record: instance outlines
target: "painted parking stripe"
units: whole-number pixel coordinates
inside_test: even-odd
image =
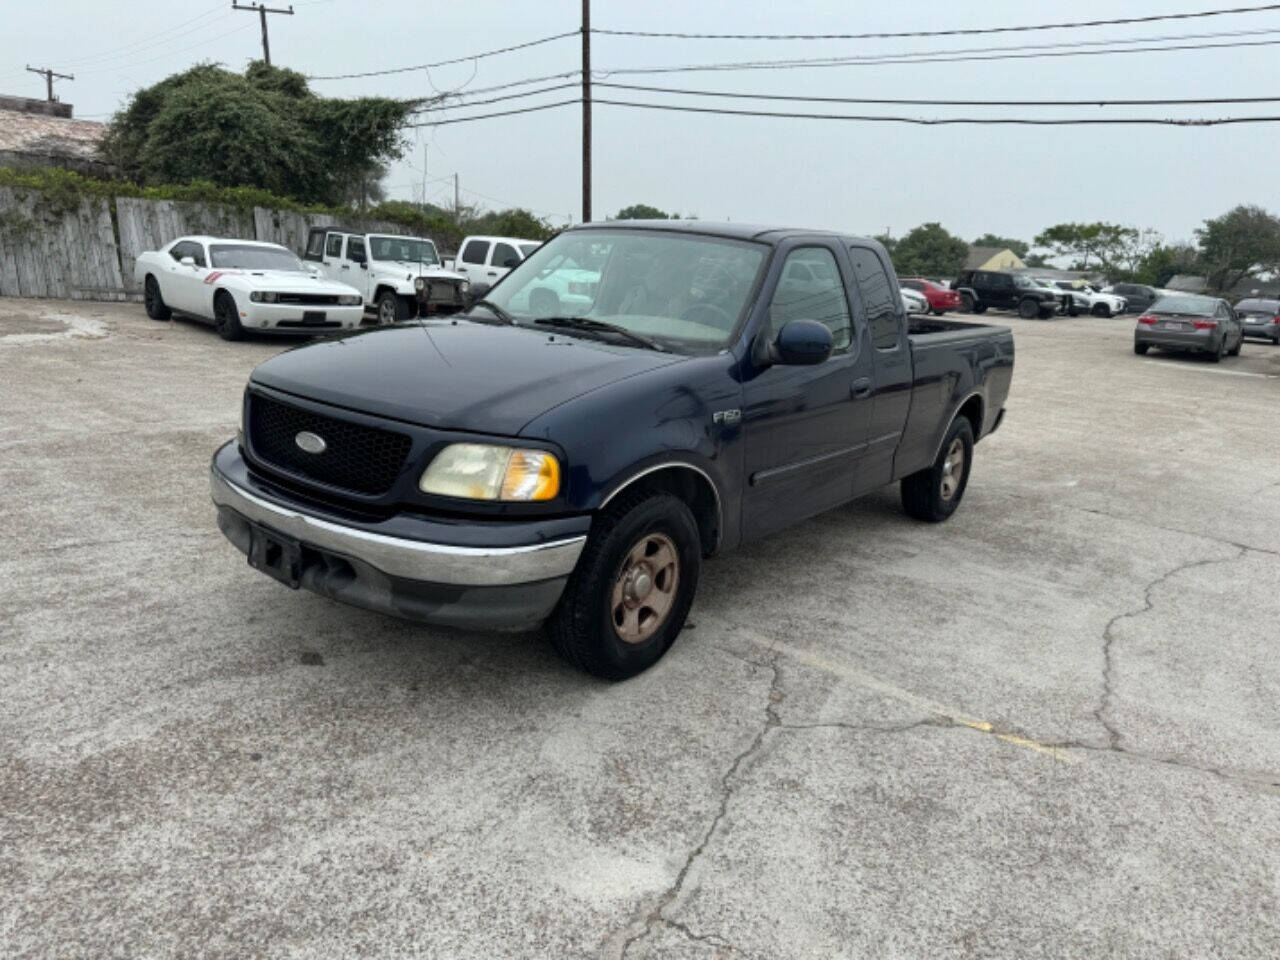
[[[1239,371],[1210,367],[1194,366],[1174,361],[1148,360],[1147,365],[1160,366],[1203,373],[1270,379],[1279,379],[1280,375],[1260,373],[1247,371]]]

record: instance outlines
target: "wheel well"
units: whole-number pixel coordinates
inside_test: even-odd
[[[983,404],[980,396],[976,395],[967,399],[956,415],[968,418],[971,424],[975,440],[980,436],[983,419]]]
[[[652,471],[614,491],[610,499],[623,489],[668,493],[681,499],[691,509],[699,530],[703,555],[708,556],[715,552],[722,534],[721,510],[718,495],[708,478],[699,471],[685,466],[673,465]]]
[[[235,303],[235,298],[229,291],[224,288],[219,288],[215,290],[213,297],[213,302],[216,303],[219,297],[230,297],[234,307]]]
[[[376,287],[373,298],[375,302],[380,299],[383,293],[390,292],[399,296],[398,292],[394,290],[391,286],[384,284]]]

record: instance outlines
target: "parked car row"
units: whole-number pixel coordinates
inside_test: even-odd
[[[432,239],[373,233],[332,226],[311,229],[301,258],[280,244],[206,236],[185,236],[135,258],[134,278],[143,291],[146,312],[154,319],[169,319],[175,312],[212,324],[224,339],[239,339],[246,332],[307,335],[338,332],[359,327],[370,309],[380,324],[421,316],[452,313],[465,309],[513,266],[538,247],[538,242],[510,238],[468,237],[462,243],[458,271],[443,264]]]

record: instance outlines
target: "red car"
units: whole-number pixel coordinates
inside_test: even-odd
[[[900,285],[917,291],[924,295],[928,302],[931,312],[936,315],[941,315],[950,310],[960,310],[961,302],[959,293],[937,282],[921,278],[900,278]]]

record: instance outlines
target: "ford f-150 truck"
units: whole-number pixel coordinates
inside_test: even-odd
[[[476,628],[526,628],[545,621],[554,645],[571,661],[597,676],[624,679],[656,663],[679,635],[694,598],[703,560],[896,481],[907,514],[928,521],[946,520],[964,497],[977,442],[1000,426],[1012,374],[1014,343],[1005,327],[905,316],[890,259],[877,242],[833,233],[721,223],[636,221],[580,225],[563,233],[531,255],[465,313],[393,324],[288,351],[256,367],[244,392],[241,433],[214,454],[210,480],[220,528],[256,569],[288,585],[384,613],[439,624]],[[545,275],[588,262],[599,271],[588,309],[528,313],[527,288],[557,289]]]

